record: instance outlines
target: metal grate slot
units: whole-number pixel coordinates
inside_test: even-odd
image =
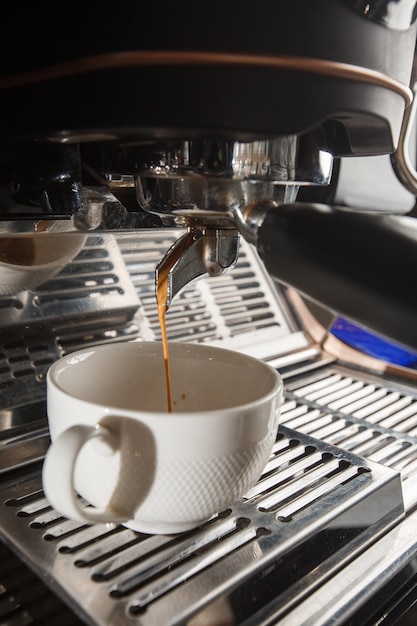
[[[44,397],[44,383],[47,370],[56,358],[56,349],[53,341],[45,337],[41,346],[37,337],[28,337],[27,340],[23,339],[3,343],[0,359],[0,390],[7,391],[10,405],[13,406],[13,398],[20,403],[35,401]]]
[[[222,527],[217,527],[217,533],[204,532],[201,536],[195,536],[192,542],[177,543],[170,546],[165,546],[163,552],[155,554],[147,559],[147,565],[146,570],[139,565],[127,573],[123,571],[123,580],[115,582],[110,586],[109,593],[111,597],[122,598],[135,594],[134,600],[129,603],[129,611],[135,613],[141,612],[151,604],[178,587],[221,559],[239,549],[256,538],[256,530],[247,526],[249,522],[244,520],[234,520],[234,522]],[[94,571],[93,578],[97,580]]]
[[[312,503],[319,501],[322,496],[329,493],[339,485],[357,476],[363,468],[352,467],[349,463],[341,461],[329,453],[322,454],[314,453],[306,447],[302,454],[302,459],[280,471],[272,477],[261,479],[258,484],[248,495],[257,505],[260,511],[276,512],[276,518],[280,521],[288,521]],[[291,449],[293,459],[294,459],[297,445]],[[283,459],[285,465],[289,462],[288,457]],[[268,468],[272,466],[270,461]]]
[[[24,305],[24,294],[18,294],[15,296],[4,296],[0,297],[0,311],[3,310],[8,311],[19,310],[23,309]]]
[[[286,389],[288,400],[283,407],[281,421],[287,425],[310,435],[401,472],[408,508],[413,507],[417,500],[412,482],[408,488],[407,479],[413,478],[417,464],[417,397],[406,388],[389,388],[383,382],[375,380],[369,375],[364,379],[355,378],[352,374],[346,375],[341,367],[332,366],[301,381],[290,383]]]
[[[301,385],[297,383],[288,385],[286,392],[289,398],[293,397],[308,405],[317,405],[326,409],[330,412],[341,413],[368,423],[395,430],[406,432],[405,423],[413,427],[417,418],[417,398],[409,392],[389,389],[380,382],[376,383],[345,376],[341,373],[334,373],[335,366],[333,369],[328,368],[313,380]],[[337,401],[334,396],[338,395]]]
[[[210,281],[210,287],[219,310],[232,337],[241,333],[250,332],[269,327],[279,327],[280,323],[268,298],[264,283],[256,273],[255,268],[250,265],[248,252],[245,248],[241,248],[239,260],[235,270],[231,273],[226,274],[216,281]],[[233,301],[234,307],[230,306]]]
[[[67,301],[73,301],[75,296],[79,299],[86,298],[84,299],[97,298],[104,296],[114,296],[123,295],[124,291],[115,282],[112,284],[102,284],[101,286],[96,282],[93,284],[82,284],[82,291],[78,292],[79,287],[75,285],[69,288],[60,289],[58,294],[52,294],[50,291],[44,294],[40,291],[38,291],[35,301],[36,305],[42,308],[52,303],[57,302],[61,303]]]
[[[114,320],[115,326],[109,329],[105,329],[92,327],[87,330],[84,328],[79,329],[78,333],[71,332],[66,334],[62,333],[56,339],[61,355],[86,347],[104,343],[109,343],[115,341],[129,340],[137,338],[138,334],[138,329],[137,325],[132,323],[125,325],[118,320]]]

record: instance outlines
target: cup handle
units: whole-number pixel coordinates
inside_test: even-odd
[[[118,449],[117,437],[108,429],[101,425],[89,426],[78,424],[62,432],[50,446],[46,455],[43,467],[43,484],[46,498],[57,511],[66,517],[75,521],[93,523],[105,522],[110,523],[119,523],[126,522],[128,518],[109,508],[100,509],[92,507],[84,507],[77,495],[74,484],[74,469],[78,455],[85,444],[89,441],[96,438],[100,444],[100,454],[109,455]]]

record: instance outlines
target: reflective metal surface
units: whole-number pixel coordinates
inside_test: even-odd
[[[48,588],[42,580],[33,572],[4,544],[0,542],[0,557],[2,565],[0,572],[0,620],[3,625],[26,626],[37,623],[43,626],[55,626],[58,622],[64,626],[80,626],[84,624],[62,600]]]
[[[53,586],[88,623],[108,625],[197,623],[212,611],[220,611],[232,625],[253,616],[270,602],[281,600],[281,611],[285,613],[310,590],[341,568],[403,516],[403,508],[398,474],[282,427],[271,457],[258,484],[233,509],[223,512],[200,528],[176,537],[143,535],[123,528],[100,525],[86,527],[63,519],[49,507],[42,494],[39,472],[35,470],[17,482],[6,474],[1,491],[2,509],[2,536],[43,576],[51,578]]]
[[[156,268],[156,288],[160,276],[167,276],[167,287],[166,308],[170,307],[174,298],[179,294],[181,290],[195,280],[205,275],[212,276],[221,276],[237,263],[239,252],[239,234],[235,229],[201,228],[192,228],[173,244]]]
[[[25,294],[25,309],[15,318],[13,300],[0,297],[1,313],[5,320],[1,337],[0,386],[3,407],[0,413],[0,532],[3,543],[16,554],[26,576],[40,578],[54,594],[37,607],[47,625],[47,613],[62,601],[70,610],[67,618],[93,626],[136,624],[144,626],[179,625],[343,624],[365,611],[377,613],[386,596],[376,599],[389,581],[396,593],[411,580],[416,543],[415,524],[417,468],[417,376],[410,371],[400,382],[401,369],[396,379],[339,361],[311,341],[285,294],[266,275],[253,249],[243,241],[237,265],[223,276],[199,281],[180,292],[167,314],[168,336],[174,340],[203,341],[247,352],[278,366],[285,380],[285,398],[277,442],[259,483],[237,504],[194,531],[176,537],[139,534],[119,526],[83,526],[62,518],[44,499],[41,480],[42,461],[49,444],[44,397],[44,374],[49,364],[59,356],[83,345],[123,340],[161,339],[155,304],[154,269],[160,258],[177,236],[177,230],[159,229],[146,232],[90,235],[81,254],[55,280]],[[23,599],[21,613],[12,601],[13,616],[23,624],[34,626],[37,620]],[[102,306],[89,309],[97,296]],[[42,319],[42,342],[37,332]]]

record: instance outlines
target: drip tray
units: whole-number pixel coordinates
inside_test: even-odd
[[[241,624],[273,602],[275,617],[283,615],[404,517],[400,476],[397,472],[285,427],[281,426],[272,455],[259,482],[240,502],[193,531],[175,536],[147,535],[134,532],[121,526],[98,525],[88,526],[66,520],[49,506],[42,492],[40,464],[26,476],[21,471],[6,473],[1,484],[1,533],[4,541],[88,624],[105,626],[131,624],[150,626],[187,624],[191,626]]]

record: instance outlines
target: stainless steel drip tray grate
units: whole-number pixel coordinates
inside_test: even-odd
[[[281,423],[298,431],[349,451],[357,455],[391,468],[401,473],[404,500],[407,512],[417,506],[417,396],[415,388],[408,387],[404,384],[391,384],[386,380],[334,364],[319,369],[295,381],[288,381],[285,390],[286,400],[281,411]]]
[[[177,536],[144,535],[120,526],[80,525],[63,518],[49,506],[42,492],[40,467],[26,476],[10,471],[0,485],[2,494],[1,531],[4,540],[88,624],[107,625],[139,624],[153,626],[181,624],[240,624],[274,601],[274,610],[283,614],[382,535],[404,516],[399,473],[285,427],[281,427],[272,455],[259,482],[239,503],[193,531]]]

